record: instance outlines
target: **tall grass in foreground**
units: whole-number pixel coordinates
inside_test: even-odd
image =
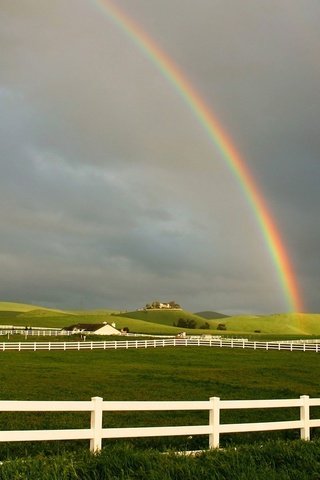
[[[26,458],[4,462],[0,467],[0,480],[7,480],[81,480],[190,480],[199,479],[222,480],[291,480],[315,480],[320,478],[320,442],[311,442],[307,443],[299,441],[287,443],[278,441],[261,445],[243,446],[236,449],[216,450],[204,452],[193,456],[189,455],[179,455],[173,452],[164,454],[151,450],[136,450],[129,444],[104,449],[100,454],[91,454],[85,451],[81,451],[76,454],[67,453],[49,457],[40,454],[33,458]]]

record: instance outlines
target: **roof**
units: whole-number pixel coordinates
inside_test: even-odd
[[[79,330],[89,331],[94,332],[107,325],[112,326],[106,323],[96,324],[89,324],[79,323],[70,326],[64,327],[63,330],[70,331],[72,331],[76,329]]]

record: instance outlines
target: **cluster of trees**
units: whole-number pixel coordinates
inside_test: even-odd
[[[217,327],[217,330],[227,330],[227,328],[225,324],[221,323],[219,323]]]
[[[183,318],[179,318],[177,322],[172,324],[174,326],[182,328],[186,328],[193,329],[197,328],[197,327],[197,323],[195,319],[189,318],[185,319]],[[198,328],[203,329],[210,329],[210,324],[209,326],[208,322],[206,322],[199,327]]]

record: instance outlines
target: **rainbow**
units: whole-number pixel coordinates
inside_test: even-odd
[[[110,0],[94,0],[103,10],[107,15],[140,49],[160,71],[183,99],[205,130],[214,146],[220,151],[230,171],[239,183],[246,198],[254,214],[261,231],[266,247],[270,254],[289,309],[294,312],[303,312],[303,304],[299,291],[296,278],[288,255],[278,230],[255,180],[249,170],[245,162],[220,124],[199,94],[191,84],[185,75],[165,52],[157,46],[153,39],[130,17]]]

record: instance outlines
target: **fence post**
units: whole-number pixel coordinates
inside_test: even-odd
[[[103,406],[103,398],[99,397],[91,397],[92,404],[91,417],[91,428],[93,436],[90,440],[90,451],[95,452],[101,450],[102,446],[102,428]]]
[[[302,404],[300,407],[300,419],[303,423],[303,425],[300,430],[300,438],[303,440],[310,440],[310,415],[309,400],[309,396],[305,395],[301,396],[300,395],[301,402],[302,400]]]
[[[220,418],[220,398],[218,397],[212,397],[208,400],[210,401],[209,420],[209,424],[211,428],[211,432],[209,435],[209,448],[219,448],[219,436],[220,430],[219,432]]]

